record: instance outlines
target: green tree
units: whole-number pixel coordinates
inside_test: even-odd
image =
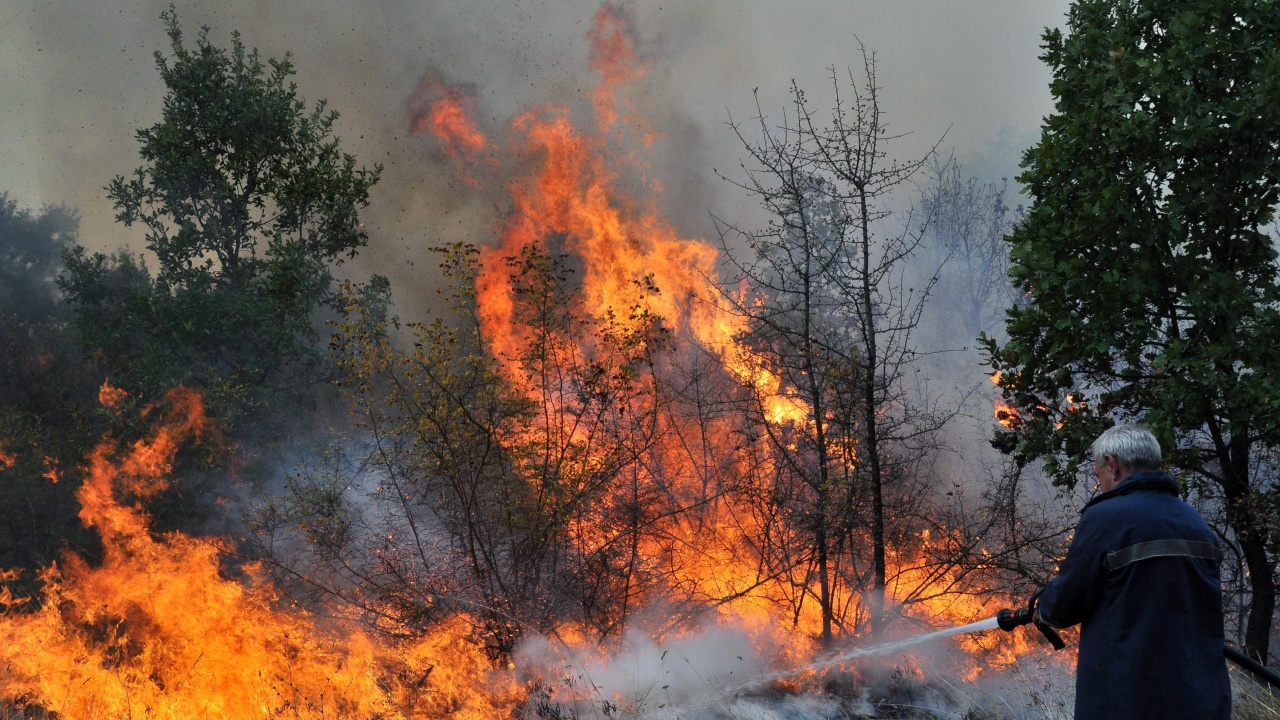
[[[1268,1],[1078,0],[1069,13],[1069,32],[1046,31],[1044,60],[1053,68],[1054,113],[1046,121],[1040,143],[1026,152],[1020,178],[1034,199],[1025,222],[1011,232],[1012,278],[1028,300],[1007,314],[1008,343],[984,340],[1007,397],[1021,410],[1012,430],[997,436],[996,445],[1025,459],[1044,457],[1056,484],[1074,486],[1092,438],[1112,422],[1141,418],[1161,435],[1170,465],[1209,511],[1219,511],[1230,527],[1229,542],[1247,567],[1250,602],[1243,640],[1250,655],[1265,658],[1276,598],[1274,553],[1278,529],[1274,453],[1279,441],[1280,290],[1272,225],[1280,192],[1280,12]]]
[[[63,284],[86,346],[103,360],[115,383],[154,394],[178,382],[198,385],[210,396],[211,406],[226,411],[251,407],[311,382],[319,354],[314,314],[333,300],[331,269],[368,241],[358,215],[382,169],[359,167],[331,135],[337,115],[320,102],[310,109],[297,95],[291,58],[262,60],[233,33],[230,51],[212,45],[203,27],[192,50],[186,47],[173,6],[162,14],[171,44],[171,58],[156,52],[156,63],[167,89],[161,122],[137,132],[143,164],[130,178],[116,177],[107,189],[121,223],[145,227],[147,247],[156,260],[154,275],[142,260],[128,254],[90,256],[80,247],[68,255]]]
[[[55,206],[36,213],[23,209],[5,194],[0,194],[0,485],[0,489],[0,568],[34,570],[57,559],[59,551],[68,545],[85,554],[95,555],[96,540],[75,517],[79,508],[73,496],[80,464],[104,423],[102,414],[84,410],[93,402],[100,380],[87,371],[73,333],[67,327],[68,315],[54,284],[62,268],[61,253],[75,242],[78,220],[73,210]],[[35,582],[33,573],[24,575],[13,589],[18,596],[31,594]]]

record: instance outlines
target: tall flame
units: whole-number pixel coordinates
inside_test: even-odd
[[[513,120],[507,140],[487,147],[508,157],[504,164],[517,169],[506,184],[512,208],[503,222],[499,244],[481,251],[476,291],[483,336],[517,388],[525,382],[518,361],[531,342],[530,329],[517,320],[518,288],[507,260],[527,249],[570,255],[581,275],[574,308],[603,325],[628,316],[638,306],[658,317],[673,334],[715,354],[733,377],[756,388],[764,397],[766,417],[771,423],[804,425],[810,410],[769,368],[766,362],[737,340],[747,326],[742,316],[731,312],[719,286],[717,248],[702,239],[681,237],[650,199],[624,195],[619,172],[631,158],[613,145],[618,136],[581,130],[566,107],[550,107],[522,114]],[[777,585],[759,586],[759,570],[742,556],[752,528],[732,519],[733,509],[729,508],[707,526],[674,528],[671,535],[686,538],[677,548],[650,548],[654,553],[675,556],[689,582],[699,586],[706,597],[736,597],[721,609],[742,618],[771,618],[782,597]],[[591,46],[591,65],[601,79],[592,96],[599,128],[607,131],[618,121],[623,85],[646,74],[629,23],[608,3],[596,15],[587,36]],[[936,582],[938,599],[917,604],[929,618],[965,622],[995,613],[994,603],[958,601],[952,576],[931,576],[914,555],[896,558],[892,573],[901,589]],[[800,602],[792,623],[803,633],[815,634],[820,622],[815,602]],[[459,144],[458,133],[433,129],[433,137],[446,146]],[[462,158],[464,148],[455,148],[450,155]],[[679,462],[654,462],[667,468]]]
[[[640,61],[636,52],[636,39],[630,21],[611,3],[604,3],[595,14],[592,26],[586,35],[590,48],[590,66],[601,78],[592,98],[601,130],[614,126],[620,119],[617,104],[620,87],[644,77],[649,70]]]

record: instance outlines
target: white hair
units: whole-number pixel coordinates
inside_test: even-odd
[[[1133,424],[1114,426],[1105,431],[1092,444],[1091,451],[1096,463],[1108,455],[1113,457],[1126,469],[1132,472],[1160,469],[1163,463],[1160,444],[1147,426]]]

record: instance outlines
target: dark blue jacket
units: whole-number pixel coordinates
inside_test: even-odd
[[[1076,720],[1141,718],[1214,720],[1230,718],[1230,686],[1223,654],[1224,634],[1217,538],[1199,514],[1178,497],[1177,486],[1164,472],[1137,472],[1111,491],[1096,496],[1086,505],[1065,559],[1037,603],[1042,618],[1057,628],[1081,624],[1077,673]]]

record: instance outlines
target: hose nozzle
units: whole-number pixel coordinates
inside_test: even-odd
[[[999,629],[1009,632],[1022,625],[1033,624],[1057,651],[1065,648],[1065,643],[1055,628],[1042,620],[1036,621],[1035,607],[1039,596],[1038,592],[1029,599],[1027,607],[1016,610],[1003,609],[998,612],[996,619]]]
[[[1032,608],[1028,607],[1016,610],[1008,609],[1004,609],[1000,610],[997,616],[998,627],[1006,632],[1010,632],[1017,627],[1028,624],[1032,622],[1033,612]]]

